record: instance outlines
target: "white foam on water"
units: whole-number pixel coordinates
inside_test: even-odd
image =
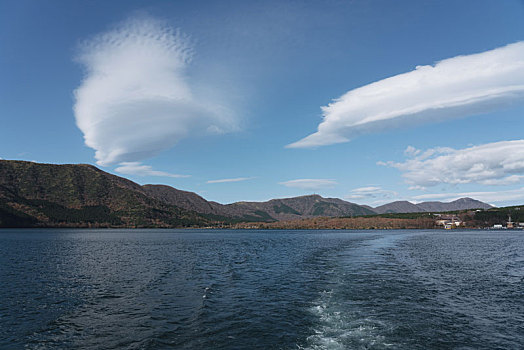
[[[318,325],[314,328],[312,334],[307,339],[307,346],[303,349],[326,349],[333,350],[353,348],[360,348],[364,349],[375,348],[379,349],[386,348],[392,344],[386,344],[386,338],[380,333],[387,328],[387,325],[380,321],[369,317],[364,317],[356,310],[349,310],[351,306],[337,302],[333,290],[321,292],[316,304],[310,308],[310,312],[317,317],[319,321]]]
[[[348,290],[351,286],[352,281],[345,276],[349,274],[365,274],[367,269],[374,269],[383,259],[382,253],[413,233],[404,234],[387,234],[367,240],[362,244],[340,253],[336,256],[340,268],[330,274],[333,288],[320,292],[309,311],[317,321],[311,331],[311,335],[307,337],[305,349],[391,349],[400,344],[392,344],[387,337],[395,326],[379,319],[373,310],[352,299]]]
[[[321,349],[331,350],[346,349],[386,349],[393,345],[386,342],[386,337],[382,334],[389,329],[388,325],[381,321],[363,314],[356,305],[351,305],[351,301],[338,300],[336,293],[332,290],[321,292],[314,306],[311,307],[309,311],[318,319],[318,324],[312,330],[313,334],[307,337],[307,345],[304,349],[318,350]]]

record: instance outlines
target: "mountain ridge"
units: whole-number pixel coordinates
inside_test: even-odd
[[[398,213],[409,213],[432,212],[441,212],[474,209],[489,209],[493,207],[488,204],[468,197],[464,197],[450,202],[443,202],[437,201],[423,202],[415,204],[408,201],[397,201],[385,204],[381,206],[374,208],[374,210],[377,214]]]
[[[338,198],[325,198],[318,195],[305,195],[296,197],[272,199],[264,202],[241,201],[229,204],[223,204],[208,200],[193,192],[181,190],[165,185],[140,185],[130,180],[104,171],[90,164],[49,164],[11,160],[0,160],[0,227],[32,226],[47,227],[67,226],[82,227],[100,226],[107,227],[191,227],[214,226],[239,222],[270,222],[313,218],[318,217],[341,217],[371,215],[385,213],[393,213],[399,210],[412,210],[427,211],[432,208],[461,208],[473,205],[481,205],[491,208],[488,204],[467,198],[448,203],[430,202],[415,204],[408,202],[394,202],[375,208],[345,201]]]
[[[210,220],[200,214],[167,204],[148,196],[141,186],[127,179],[110,174],[90,165],[82,165],[68,164],[60,165],[29,162],[0,160],[0,226],[26,226],[30,222],[34,226],[52,227],[63,226],[80,226],[87,227],[91,225],[109,227],[183,227],[207,224]]]

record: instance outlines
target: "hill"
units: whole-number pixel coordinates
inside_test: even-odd
[[[206,200],[195,193],[183,191],[164,185],[143,185],[144,190],[151,196],[166,203],[207,215],[216,219],[236,222],[241,221],[255,221],[268,222],[284,220],[293,220],[321,216],[353,216],[374,214],[374,211],[359,205],[334,198],[324,198],[318,195],[312,195],[289,198],[275,199],[264,202],[239,202],[226,205]]]
[[[206,200],[195,193],[176,189],[166,185],[140,185],[124,178],[107,173],[91,165],[80,164],[55,165],[21,161],[0,160],[0,227],[56,227],[60,226],[81,227],[101,226],[106,227],[178,227],[219,225],[250,221],[269,222],[307,218],[319,216],[353,216],[375,214],[372,210],[356,204],[333,198],[326,198],[316,195],[271,200],[266,202],[240,202],[226,205]]]
[[[491,205],[469,198],[463,198],[449,203],[435,202],[427,202],[416,204],[405,201],[394,202],[375,208],[360,205],[335,198],[324,198],[318,195],[311,195],[289,198],[274,199],[264,202],[240,202],[229,204],[222,204],[207,200],[195,193],[181,190],[165,185],[140,185],[124,178],[103,171],[91,165],[79,164],[54,165],[22,161],[0,160],[0,227],[58,227],[62,226],[75,227],[193,227],[229,225],[244,222],[266,222],[289,221],[321,217],[351,217],[381,214],[438,212],[480,208],[489,209]]]
[[[266,202],[240,202],[231,204],[227,206],[229,210],[248,211],[254,212],[259,211],[266,213],[277,221],[286,220],[291,220],[323,216],[327,217],[356,216],[374,214],[374,211],[354,203],[348,202],[335,198],[324,198],[318,195],[303,196],[290,198],[277,199],[273,199]]]
[[[461,198],[451,202],[438,202],[440,201],[425,202],[414,204],[408,201],[398,201],[389,203],[372,209],[378,214],[399,213],[439,212],[444,212],[473,209],[489,209],[493,207],[486,203],[470,198]]]
[[[62,165],[42,164],[30,162],[0,160],[0,226],[6,227],[31,226],[45,227],[72,226],[86,227],[93,226],[132,227],[176,227],[199,226],[209,224],[211,220],[195,212],[163,202],[152,197],[139,185],[126,179],[104,172],[91,165]]]
[[[395,213],[406,213],[423,212],[424,210],[412,203],[408,201],[397,201],[389,203],[372,209],[378,214]]]
[[[472,209],[489,209],[493,207],[486,203],[470,198],[461,198],[454,201],[448,203],[438,202],[425,202],[417,204],[417,206],[425,211],[430,212],[437,212],[452,211]]]

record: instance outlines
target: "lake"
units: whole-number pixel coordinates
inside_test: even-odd
[[[0,349],[163,349],[168,348],[189,349],[524,349],[524,233],[519,231],[260,231],[204,230],[154,230],[0,229]]]

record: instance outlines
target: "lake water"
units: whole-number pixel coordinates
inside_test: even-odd
[[[524,349],[524,233],[519,231],[252,231],[203,230],[0,230],[0,349],[7,349],[281,349]]]

